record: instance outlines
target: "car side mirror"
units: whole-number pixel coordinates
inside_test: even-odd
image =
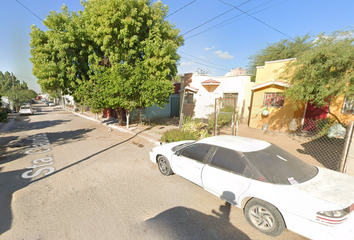
[[[182,151],[177,151],[176,150],[175,155],[180,156],[181,152]]]

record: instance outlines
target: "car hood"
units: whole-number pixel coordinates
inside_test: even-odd
[[[333,171],[328,169],[317,167],[319,171],[315,177],[308,181],[304,183],[291,185],[300,191],[304,193],[313,197],[321,199],[329,202],[336,203],[340,205],[344,208],[348,207],[354,203],[354,177],[349,175]]]

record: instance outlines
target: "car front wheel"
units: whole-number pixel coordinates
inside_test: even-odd
[[[158,166],[159,170],[163,175],[168,176],[172,174],[173,174],[173,172],[170,166],[168,159],[164,156],[159,156],[158,159]]]
[[[282,216],[278,210],[272,205],[268,203],[258,199],[251,199],[246,205],[244,211],[245,217],[249,224],[258,230],[263,233],[274,237],[279,235],[283,232],[285,228],[285,224]]]

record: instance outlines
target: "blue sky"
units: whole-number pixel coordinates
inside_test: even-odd
[[[271,44],[284,39],[293,38],[307,34],[316,35],[323,32],[329,33],[354,26],[353,19],[354,2],[350,0],[331,1],[327,0],[315,1],[299,0],[179,0],[162,0],[164,4],[169,5],[169,15],[166,19],[174,24],[185,37],[185,44],[177,51],[182,56],[178,69],[180,74],[194,72],[198,69],[209,70],[212,76],[224,76],[230,69],[239,67],[246,68],[250,56]],[[60,7],[65,3],[71,11],[83,10],[79,0],[7,0],[1,2],[2,10],[0,16],[1,33],[0,38],[0,71],[6,71],[13,72],[18,79],[26,81],[33,90],[40,92],[40,88],[32,74],[32,65],[29,59],[30,26],[34,24],[41,29],[46,30],[40,19],[45,19],[51,10],[60,12]],[[20,3],[30,9],[33,13],[23,7]]]

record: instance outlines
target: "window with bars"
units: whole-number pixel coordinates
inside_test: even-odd
[[[354,95],[350,96],[346,96],[343,103],[342,112],[344,114],[354,114]]]
[[[194,94],[192,93],[186,93],[185,98],[185,103],[194,103],[194,100],[193,102],[194,98]]]
[[[279,108],[283,107],[284,103],[284,93],[265,93],[264,98],[263,106],[270,107],[275,107]]]

